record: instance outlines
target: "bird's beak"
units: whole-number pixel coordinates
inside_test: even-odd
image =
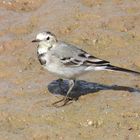
[[[34,43],[35,42],[40,42],[40,40],[38,39],[36,39],[31,41]]]

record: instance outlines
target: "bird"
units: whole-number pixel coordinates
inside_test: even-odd
[[[75,84],[76,78],[86,73],[93,71],[101,71],[103,70],[110,71],[127,72],[125,73],[139,74],[140,76],[140,72],[139,72],[132,70],[127,69],[112,65],[109,61],[104,60],[94,56],[83,50],[77,46],[67,43],[58,40],[55,34],[49,31],[44,31],[37,34],[35,39],[31,41],[33,42],[37,42],[38,43],[37,48],[37,53],[38,59],[41,65],[50,72],[58,76],[59,78],[63,79],[67,79],[69,82],[69,88],[64,98],[52,104],[55,105],[59,103],[59,102],[63,102],[62,106],[66,105],[71,98],[69,95],[73,88]]]

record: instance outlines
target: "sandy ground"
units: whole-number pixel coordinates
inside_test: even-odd
[[[62,82],[63,92],[59,89],[57,78],[41,68],[36,56],[36,45],[31,43],[37,33],[41,31],[48,30],[54,33],[61,40],[78,45],[82,48],[94,55],[109,61],[113,64],[119,66],[135,70],[140,71],[140,0],[52,0],[0,0],[0,63],[0,140],[94,140],[140,140],[140,76],[124,74],[125,73],[103,72],[97,72],[91,73],[80,78],[71,94],[79,99],[66,106],[60,108],[56,108],[50,105],[64,96],[58,94],[64,94],[67,88],[67,81]]]

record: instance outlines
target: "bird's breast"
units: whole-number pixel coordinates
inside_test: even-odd
[[[40,53],[42,54],[38,54],[38,59],[41,65],[46,65],[47,61],[45,55],[45,53]]]
[[[48,51],[46,47],[38,46],[37,52],[38,58],[39,61],[42,66],[43,64],[43,66],[47,64],[48,60],[47,59],[47,53]]]

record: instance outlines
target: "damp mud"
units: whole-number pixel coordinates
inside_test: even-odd
[[[83,76],[78,79],[74,88],[71,94],[76,100],[72,101],[69,105],[57,108],[50,104],[64,97],[68,88],[68,84],[67,80],[62,81],[60,89],[59,77],[54,76],[42,68],[37,59],[36,50],[37,44],[30,43],[35,37],[38,32],[49,30],[55,34],[59,40],[74,44],[85,50],[95,56],[109,61],[113,64],[120,67],[128,68],[133,70],[140,71],[140,0],[111,0],[109,1],[97,0],[39,0],[0,0],[0,63],[0,140],[140,140],[140,76],[129,74],[116,72],[93,72]]]

